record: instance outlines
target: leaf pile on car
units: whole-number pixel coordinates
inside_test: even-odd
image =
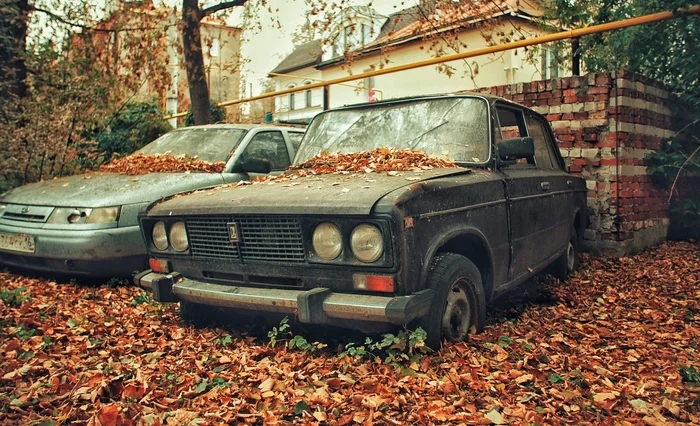
[[[407,149],[377,148],[371,151],[364,151],[353,153],[325,153],[318,154],[301,164],[292,166],[289,170],[307,170],[312,174],[325,174],[355,172],[367,173],[376,172],[429,170],[435,168],[451,168],[458,167],[452,160],[427,155],[423,151]]]
[[[145,155],[143,154],[134,154],[115,159],[99,167],[100,172],[111,172],[132,175],[137,175],[160,172],[172,173],[187,172],[198,172],[221,173],[225,167],[225,162],[209,162],[184,155],[176,156],[168,154]]]
[[[439,352],[417,355],[407,361],[387,361],[383,355],[364,357],[339,354],[338,349],[308,353],[282,344],[272,347],[255,338],[218,328],[195,329],[180,322],[175,305],[158,305],[143,291],[134,287],[89,287],[0,273],[0,423],[59,425],[298,424],[549,424],[638,425],[700,424],[700,245],[690,243],[666,243],[633,257],[586,259],[581,269],[567,282],[548,281],[532,290],[529,286],[508,295],[490,310],[490,326],[466,343],[446,344]]]

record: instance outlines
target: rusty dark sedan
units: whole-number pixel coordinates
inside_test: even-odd
[[[429,154],[450,157],[460,166],[399,173],[344,173],[301,177],[285,185],[254,185],[226,188],[176,198],[152,205],[140,218],[153,270],[136,276],[135,282],[153,291],[159,301],[180,301],[182,317],[195,321],[220,306],[222,314],[233,311],[294,315],[302,323],[332,325],[370,331],[399,326],[424,327],[431,346],[438,346],[443,338],[458,342],[484,326],[487,302],[548,267],[563,278],[577,266],[578,239],[586,225],[586,182],[567,173],[548,122],[539,114],[503,99],[473,94],[410,98],[345,107],[320,113],[309,126],[294,162],[300,164],[320,152],[350,153],[384,147],[419,150]]]

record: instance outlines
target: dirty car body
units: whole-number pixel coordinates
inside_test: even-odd
[[[165,134],[136,152],[146,155],[161,154],[186,155],[210,162],[226,161],[223,173],[151,173],[132,176],[115,173],[90,173],[25,185],[9,191],[0,197],[0,263],[11,267],[76,276],[131,276],[134,271],[143,271],[147,265],[146,249],[138,225],[137,212],[155,200],[181,192],[194,190],[250,178],[238,170],[241,160],[252,155],[267,155],[271,157],[272,169],[279,173],[288,166],[304,130],[283,127],[228,124],[218,124],[177,129]]]
[[[317,153],[366,151],[381,147],[417,149],[454,159],[460,167],[395,173],[333,174],[299,178],[292,184],[275,183],[213,190],[154,204],[140,219],[154,271],[137,275],[134,281],[153,292],[160,301],[180,301],[183,318],[194,320],[210,306],[296,316],[301,323],[326,324],[375,331],[389,326],[418,325],[428,330],[429,343],[436,346],[441,339],[462,340],[470,332],[483,327],[486,302],[553,264],[563,276],[575,268],[578,238],[586,224],[586,182],[567,173],[549,125],[541,115],[503,99],[478,95],[452,95],[395,100],[335,109],[318,115],[310,124],[294,163],[300,164]],[[185,231],[187,249],[178,252],[169,245],[161,251],[153,243],[155,226]]]

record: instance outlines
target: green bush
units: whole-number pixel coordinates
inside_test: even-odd
[[[668,235],[668,239],[686,240],[700,237],[700,194],[689,191],[688,186],[692,186],[700,177],[700,140],[696,135],[700,128],[700,119],[697,119],[683,128],[676,137],[664,142],[659,150],[652,152],[646,156],[648,172],[656,184],[670,188],[672,197],[670,201],[669,214],[670,223]]]
[[[109,160],[115,153],[122,156],[134,152],[173,128],[168,122],[163,119],[163,113],[154,102],[140,102],[128,104],[112,116],[105,129],[97,135],[98,149],[104,153],[104,161]]]
[[[209,105],[212,117],[212,123],[217,123],[225,121],[226,113],[225,109],[220,107],[213,103]],[[191,107],[186,115],[185,122],[185,126],[191,126],[195,125],[194,116]]]

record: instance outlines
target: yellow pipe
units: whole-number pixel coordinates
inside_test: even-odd
[[[385,68],[306,85],[301,89],[293,88],[267,93],[253,97],[222,102],[217,105],[223,107],[287,94],[320,87],[344,83],[350,81],[402,71],[458,60],[519,48],[579,37],[614,30],[672,19],[687,15],[695,15],[700,14],[700,5],[681,10],[676,13],[669,11],[661,12],[577,29],[569,30],[525,40],[521,40],[512,42],[434,58],[427,59],[422,61]],[[179,113],[163,118],[166,119],[184,117],[187,113]]]

